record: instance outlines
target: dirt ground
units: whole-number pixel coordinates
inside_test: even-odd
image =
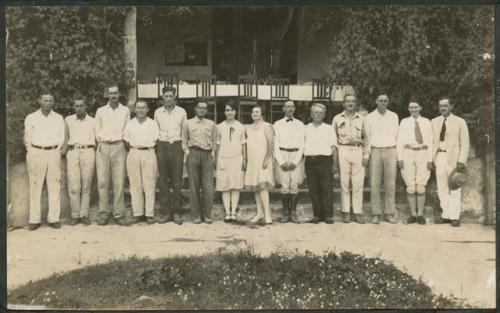
[[[241,225],[232,225],[217,221],[210,225],[186,223],[180,226],[172,223],[151,225],[141,224],[125,227],[110,225],[104,227],[95,225],[87,226],[64,226],[58,230],[45,227],[33,232],[22,229],[7,232],[8,289],[60,272],[68,271],[89,265],[134,255],[141,257],[159,258],[174,255],[202,254],[222,249],[238,249],[251,247],[256,252],[265,255],[275,251],[311,251],[318,254],[328,250],[339,252],[349,251],[370,257],[377,256],[390,261],[416,278],[421,277],[435,292],[467,299],[468,303],[476,307],[490,308],[495,307],[495,228],[474,224],[464,224],[457,229],[447,225],[414,225],[394,224],[366,225],[336,223],[332,225],[324,224],[278,224],[254,228]]]

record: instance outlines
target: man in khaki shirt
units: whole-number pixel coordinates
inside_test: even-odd
[[[208,108],[206,102],[198,102],[195,109],[197,115],[193,118],[188,120],[184,127],[185,129],[183,133],[184,137],[183,143],[185,144],[184,150],[187,155],[187,165],[189,178],[191,211],[194,219],[194,223],[201,223],[203,219],[208,224],[212,223],[211,212],[213,200],[213,189],[214,159],[213,152],[215,140],[215,123],[211,120],[205,118]]]
[[[332,124],[333,129],[337,135],[337,143],[341,189],[343,223],[350,223],[350,211],[351,201],[350,184],[352,181],[352,205],[356,223],[364,224],[362,217],[363,191],[365,172],[365,167],[368,163],[369,155],[367,149],[367,139],[364,133],[364,117],[355,111],[356,105],[356,97],[352,94],[346,94],[344,97],[344,111],[334,117]]]

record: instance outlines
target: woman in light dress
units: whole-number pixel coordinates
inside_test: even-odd
[[[221,192],[226,215],[224,219],[226,223],[236,221],[236,209],[238,205],[241,190],[244,184],[244,172],[246,165],[246,145],[245,128],[239,121],[235,120],[236,112],[236,103],[228,103],[225,107],[225,112],[226,120],[217,125],[215,157],[216,167],[216,190]]]
[[[245,176],[245,187],[255,192],[255,197],[257,209],[257,214],[249,222],[255,224],[264,220],[266,224],[271,224],[272,220],[269,199],[269,190],[274,186],[273,165],[272,159],[274,135],[272,125],[263,120],[263,112],[261,106],[254,106],[252,110],[251,116],[253,120],[252,124],[245,125],[247,140],[247,149],[248,159]]]

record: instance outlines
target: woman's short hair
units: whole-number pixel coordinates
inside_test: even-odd
[[[254,108],[259,108],[261,112],[262,116],[264,116],[265,112],[265,107],[262,105],[258,104],[254,104],[252,107],[252,112]]]
[[[225,109],[228,105],[232,110],[237,111],[238,105],[237,101],[233,100],[230,100],[226,102],[224,107]]]

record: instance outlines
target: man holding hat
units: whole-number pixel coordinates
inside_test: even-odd
[[[441,223],[450,223],[457,228],[460,224],[461,198],[461,188],[456,188],[455,183],[460,179],[455,179],[455,172],[463,173],[467,171],[466,164],[469,152],[469,132],[465,120],[452,114],[453,105],[448,97],[443,97],[439,102],[439,109],[441,116],[434,118],[431,123],[433,132],[433,160],[436,167],[436,176],[438,192],[442,214]],[[449,182],[452,182],[452,188],[450,188]],[[449,174],[453,174],[451,178]]]

